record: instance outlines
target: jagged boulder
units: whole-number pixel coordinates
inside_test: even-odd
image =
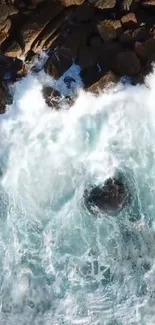
[[[110,213],[115,214],[117,213],[125,207],[131,202],[132,196],[123,173],[119,172],[117,174],[112,177],[108,178],[104,183],[103,185],[97,185],[93,186],[89,189],[84,190],[84,201],[85,205],[90,212],[92,212],[97,209],[102,213]]]
[[[39,12],[31,15],[28,20],[22,27],[20,31],[21,44],[23,48],[23,53],[26,54],[29,50],[35,46],[35,44],[41,36],[41,34],[48,23],[54,19],[62,10],[63,9],[61,5],[57,3],[48,2],[44,8]]]

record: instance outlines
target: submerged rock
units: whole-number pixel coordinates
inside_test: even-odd
[[[132,196],[123,174],[120,171],[118,174],[114,176],[109,178],[104,182],[103,186],[94,186],[88,190],[85,190],[84,195],[84,200],[85,204],[88,209],[88,210],[92,212],[94,208],[98,208],[101,212],[106,213],[117,213],[126,206],[130,203]]]
[[[57,90],[56,90],[50,86],[44,86],[42,90],[43,96],[47,105],[53,109],[59,110],[60,109],[63,107],[67,107],[67,108],[73,104],[74,102],[73,98],[69,97],[71,96],[65,96],[67,97],[62,96],[60,92]]]

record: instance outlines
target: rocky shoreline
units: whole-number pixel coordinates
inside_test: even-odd
[[[155,0],[59,0],[4,0],[0,2],[0,77],[1,81],[0,88],[1,99],[0,104],[0,113],[5,113],[5,106],[8,102],[8,84],[14,82],[27,74],[33,65],[33,60],[40,55],[40,51],[48,51],[49,57],[44,67],[45,72],[56,79],[63,75],[63,73],[71,67],[73,61],[81,67],[81,75],[85,88],[90,91],[95,93],[106,88],[108,84],[113,84],[123,76],[128,76],[133,84],[142,83],[144,77],[150,70],[155,59]],[[56,94],[51,90],[53,98]]]

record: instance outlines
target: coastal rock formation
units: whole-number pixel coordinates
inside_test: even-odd
[[[85,88],[92,92],[96,92],[106,89],[111,84],[123,76],[127,76],[132,77],[133,84],[139,83],[143,82],[143,78],[150,70],[155,59],[155,29],[154,25],[155,5],[154,0],[85,0],[31,0],[27,1],[23,0],[5,0],[0,2],[0,54],[12,60],[21,58],[23,63],[22,69],[11,69],[0,60],[0,72],[2,81],[7,84],[10,74],[11,82],[15,81],[27,73],[31,69],[33,69],[32,64],[27,64],[27,58],[31,52],[39,57],[41,51],[48,51],[49,57],[44,67],[45,72],[54,78],[59,78],[74,62],[80,65],[81,70],[80,74]]]
[[[96,208],[102,213],[112,213],[116,214],[130,203],[131,199],[131,194],[123,174],[119,172],[118,174],[113,177],[109,178],[105,181],[103,185],[95,186],[87,190],[85,190],[84,195],[84,199],[85,205],[88,209],[88,210],[92,212]]]

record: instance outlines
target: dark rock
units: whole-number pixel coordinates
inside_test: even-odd
[[[78,57],[77,61],[79,65],[83,68],[92,67],[96,65],[98,61],[98,53],[95,48],[94,48],[87,46],[81,46],[79,50]]]
[[[42,91],[43,95],[44,98],[46,103],[49,107],[58,109],[60,108],[59,105],[60,100],[61,96],[60,92],[56,90],[49,86],[45,86]]]
[[[99,47],[102,45],[102,41],[101,37],[96,35],[95,37],[95,35],[89,38],[89,45],[92,47],[96,47],[94,48]]]
[[[116,58],[114,64],[114,71],[120,75],[122,76],[126,75],[127,76],[131,76],[135,75],[139,73],[141,68],[140,62],[134,51],[125,51],[120,53],[116,56]]]
[[[110,71],[108,70],[113,70],[115,62],[115,59],[118,54],[123,51],[121,44],[118,44],[120,43],[113,41],[115,42],[111,42],[103,44],[98,50],[99,54],[99,64],[101,68],[104,73]]]
[[[118,20],[104,20],[104,21],[99,23],[97,26],[97,27],[102,39],[105,41],[110,41],[116,39],[116,38],[120,33],[122,30],[122,25],[120,21]]]
[[[114,8],[116,4],[116,0],[90,0],[88,1],[96,7],[100,9],[110,9]]]
[[[45,72],[54,78],[57,79],[65,72],[71,67],[73,61],[69,51],[63,48],[58,48],[60,49],[55,50],[52,55],[47,61],[45,65]]]
[[[74,14],[74,17],[77,21],[82,22],[86,22],[92,20],[94,16],[95,12],[94,8],[88,4],[87,3],[83,3],[82,5],[77,7]]]
[[[110,71],[111,72],[109,72],[102,77],[101,78],[101,79],[92,85],[87,89],[87,91],[97,94],[112,87],[117,83],[118,79],[118,78],[115,74]]]
[[[53,109],[54,109],[58,110],[65,106],[66,107],[68,108],[69,107],[74,103],[74,101],[70,96],[66,96],[66,97],[61,96],[60,92],[56,90],[49,86],[44,86],[44,88],[42,90],[43,96],[47,105]]]
[[[84,84],[84,87],[87,88],[89,87],[96,82],[102,77],[103,73],[100,71],[99,70],[97,66],[93,67],[88,67],[81,70],[80,75],[82,80]]]
[[[154,61],[155,57],[155,39],[149,39],[143,43],[139,42],[136,42],[135,45],[135,49],[137,56],[141,59],[145,61],[149,60]]]
[[[0,104],[0,114],[3,114],[5,112],[6,100],[5,96],[6,96],[4,89],[0,86],[0,99],[1,97]]]
[[[20,46],[17,41],[11,41],[7,47],[4,53],[5,53],[6,56],[10,57],[19,58],[22,54],[22,50]]]
[[[0,64],[1,80],[7,80],[12,83],[16,81],[23,70],[23,61],[19,59],[15,58],[11,58],[7,57],[3,54],[0,59]]]
[[[93,186],[93,187],[89,189],[84,191],[84,199],[85,205],[91,213],[92,212],[93,212],[95,207],[96,208],[100,210],[101,211],[99,212],[116,214],[117,213],[125,207],[131,202],[131,195],[130,191],[123,174],[119,171],[114,177],[108,178],[105,182],[103,186]]]
[[[86,45],[90,35],[92,31],[92,24],[90,23],[86,24],[83,24],[77,27],[72,28],[71,32],[69,32],[63,40],[62,43],[63,49],[64,47],[67,51],[69,50],[73,58],[76,58],[80,47]]]
[[[135,41],[143,42],[147,40],[148,38],[149,40],[149,30],[145,27],[140,27],[136,29],[135,29],[132,34],[132,37],[134,40]]]
[[[132,37],[132,32],[134,31],[128,30],[125,31],[121,34],[119,38],[119,42],[125,47],[133,49],[134,47],[135,40],[133,36]]]
[[[124,28],[129,29],[135,28],[135,27],[137,24],[137,19],[134,13],[129,13],[127,14],[121,18],[121,22]]]
[[[64,7],[68,7],[74,5],[80,5],[86,0],[59,0]]]
[[[39,4],[43,2],[45,2],[45,0],[31,0],[33,5],[37,6]]]

